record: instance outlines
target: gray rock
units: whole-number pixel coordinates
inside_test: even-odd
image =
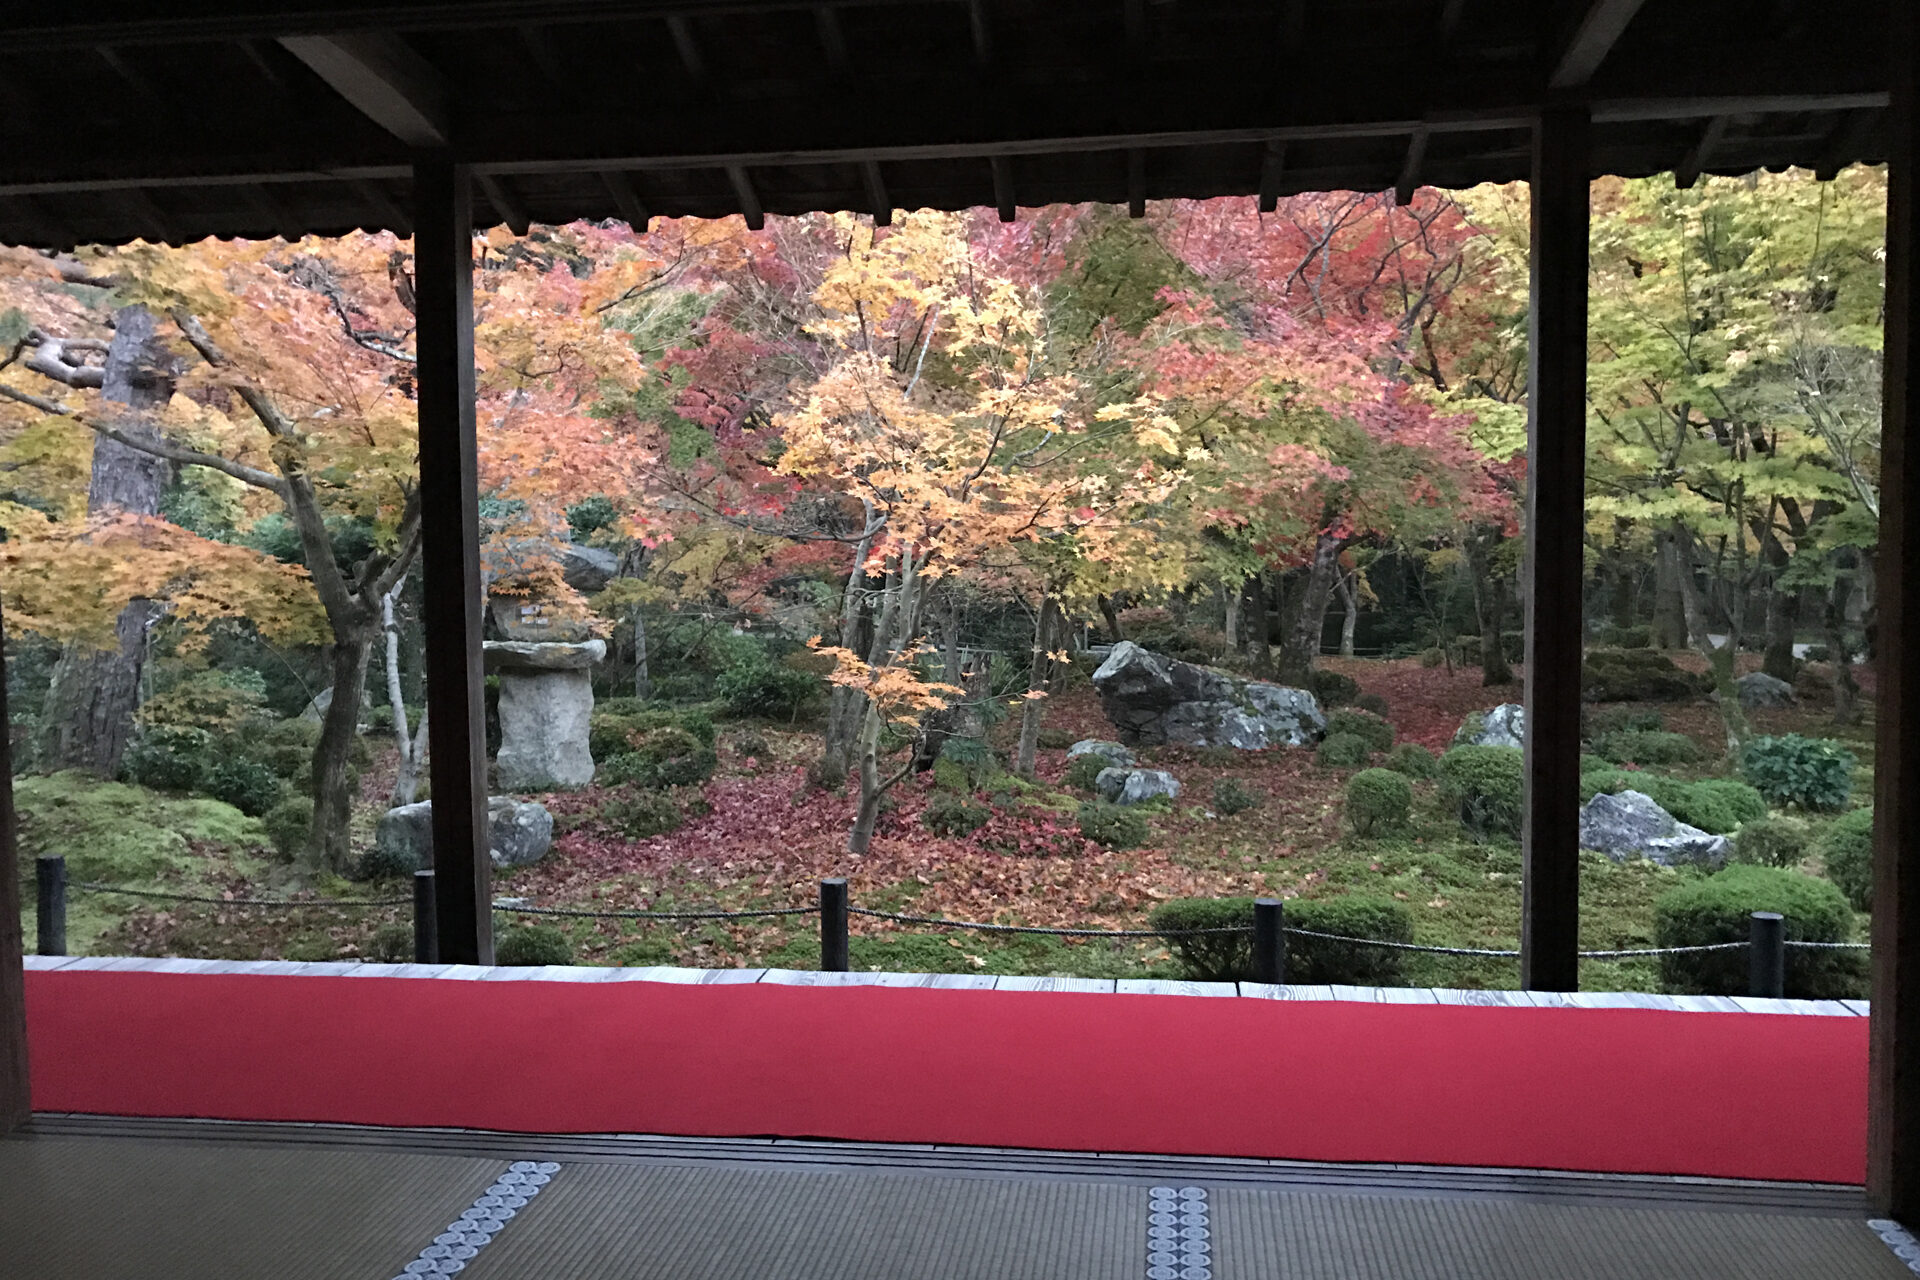
[[[590,624],[584,616],[575,616],[575,610],[563,610],[553,602],[534,600],[519,596],[499,595],[488,599],[488,616],[491,633],[509,642],[569,644],[588,641],[591,636]]]
[[[1598,794],[1580,811],[1579,838],[1581,848],[1596,850],[1619,862],[1638,855],[1663,865],[1699,865],[1717,867],[1725,862],[1732,848],[1727,836],[1714,835],[1680,822],[1646,794],[1631,790],[1615,794]]]
[[[538,803],[494,796],[488,803],[490,856],[495,869],[531,864],[543,857],[551,847],[553,821],[550,813]],[[382,851],[413,862],[420,867],[433,867],[432,801],[425,801],[389,810],[376,824],[375,845]]]
[[[1784,707],[1792,704],[1795,700],[1793,685],[1762,672],[1753,672],[1738,678],[1735,682],[1741,707],[1747,709]]]
[[[333,689],[330,685],[314,697],[300,714],[300,718],[309,722],[318,723],[323,720],[333,698]],[[364,727],[365,716],[364,712],[370,705],[370,696],[363,689],[361,722]]]
[[[1095,778],[1095,791],[1107,802],[1127,806],[1162,797],[1172,799],[1180,795],[1181,785],[1170,773],[1162,770],[1109,767],[1101,771]]]
[[[1195,746],[1224,745],[1246,750],[1312,744],[1323,735],[1326,721],[1316,699],[1309,691],[1245,679],[1213,668],[1177,661],[1150,652],[1129,641],[1118,642],[1092,677],[1106,714],[1124,743],[1170,743]]]
[[[584,670],[603,660],[607,652],[604,640],[592,639],[578,643],[559,642],[483,641],[483,653],[486,670],[493,673],[514,670]]]
[[[1113,767],[1130,768],[1136,764],[1136,757],[1122,744],[1106,740],[1086,739],[1075,743],[1067,749],[1067,758],[1071,760],[1083,755],[1095,755]]]
[[[1454,745],[1482,745],[1512,747],[1524,747],[1526,733],[1524,705],[1518,704],[1502,704],[1483,713],[1471,713],[1463,722],[1453,738]]]
[[[594,703],[590,674],[585,670],[543,670],[509,669],[499,675],[498,713],[502,741],[496,760],[497,783],[503,790],[532,791],[588,785],[595,774],[589,746],[590,717]]]
[[[564,582],[584,595],[590,595],[605,589],[619,570],[620,558],[616,553],[601,548],[569,543],[562,545],[560,555]]]

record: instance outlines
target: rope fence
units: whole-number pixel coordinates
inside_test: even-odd
[[[1281,900],[1258,898],[1246,924],[1180,929],[1106,929],[1049,927],[951,919],[852,906],[844,878],[821,880],[818,906],[688,910],[592,909],[530,905],[520,898],[493,901],[493,910],[517,916],[604,920],[691,921],[768,919],[818,915],[823,970],[844,972],[849,969],[850,921],[854,916],[907,925],[993,934],[1116,939],[1180,939],[1213,936],[1251,935],[1254,980],[1277,985],[1285,980],[1288,937],[1408,953],[1492,959],[1518,959],[1518,949],[1447,947],[1318,931],[1286,924]],[[413,906],[416,962],[437,959],[433,870],[416,871],[413,897],[351,899],[234,897],[132,888],[89,881],[68,881],[63,857],[37,859],[39,954],[66,955],[66,897],[69,889],[149,900],[259,909],[374,909]],[[1785,922],[1778,913],[1756,912],[1751,915],[1747,939],[1686,946],[1583,950],[1577,953],[1582,960],[1611,960],[1739,951],[1749,952],[1751,995],[1779,997],[1783,994],[1787,950],[1868,951],[1869,943],[1797,940],[1785,938]]]

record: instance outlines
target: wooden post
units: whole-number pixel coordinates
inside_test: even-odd
[[[11,781],[10,722],[7,711],[4,656],[0,656],[0,1136],[26,1120],[30,1112],[27,1035],[24,1000],[24,947],[17,861],[16,829]],[[4,627],[0,625],[0,646],[4,641]]]
[[[1253,958],[1252,969],[1254,982],[1277,985],[1285,983],[1285,954],[1284,907],[1281,900],[1263,897],[1255,899],[1252,938]]]
[[[1782,998],[1785,993],[1785,963],[1786,959],[1784,917],[1778,912],[1753,912],[1750,917],[1749,964],[1750,971],[1749,996],[1764,998]]]
[[[42,956],[66,956],[67,867],[63,856],[40,856],[36,861],[36,953]]]
[[[443,962],[491,965],[492,959],[482,647],[482,585],[479,552],[472,300],[472,223],[469,175],[466,167],[436,156],[418,161],[413,170],[417,371],[425,637],[437,942]]]
[[[415,963],[434,963],[438,961],[438,954],[435,874],[431,867],[415,871],[413,902],[413,958]]]
[[[1909,5],[1897,4],[1889,17],[1894,74],[1889,161],[1879,547],[1876,565],[1878,620],[1874,657],[1877,686],[1869,1115],[1867,1189],[1875,1213],[1907,1222],[1920,1221],[1920,787],[1920,597],[1909,590],[1908,567],[1920,567],[1920,458],[1908,459],[1906,448],[1920,438],[1920,404],[1909,385],[1920,358],[1920,255],[1916,254],[1920,215],[1915,182],[1920,175],[1920,20]]]
[[[821,970],[825,972],[847,972],[850,967],[849,906],[848,884],[844,878],[830,878],[819,881],[819,903],[821,950]]]
[[[1577,835],[1584,510],[1590,121],[1584,106],[1544,109],[1535,130],[1531,191],[1530,349],[1525,630],[1525,794],[1520,986],[1531,990],[1577,990],[1579,892]]]

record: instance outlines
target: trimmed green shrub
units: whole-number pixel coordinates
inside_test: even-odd
[[[1333,713],[1328,719],[1327,734],[1331,735],[1347,733],[1362,737],[1373,752],[1387,752],[1394,744],[1396,734],[1394,727],[1388,722],[1370,713],[1354,709],[1343,709]]]
[[[805,671],[761,661],[751,661],[725,669],[716,679],[715,690],[727,712],[735,716],[755,716],[790,721],[820,696],[825,684],[819,677]]]
[[[733,735],[730,745],[735,754],[745,757],[763,757],[769,754],[771,748],[767,739],[759,733],[749,731]]]
[[[1071,746],[1077,739],[1074,734],[1064,729],[1043,726],[1037,733],[1036,744],[1040,749],[1051,750],[1064,750]]]
[[[206,775],[203,788],[206,794],[230,804],[248,816],[260,816],[279,803],[285,790],[284,782],[272,769],[252,759],[231,756],[217,762]]]
[[[420,860],[411,853],[383,847],[376,844],[368,849],[360,858],[355,869],[355,878],[362,880],[390,880],[410,877],[421,868]]]
[[[311,795],[291,794],[263,813],[261,820],[269,838],[277,852],[284,858],[292,860],[304,850],[313,821],[314,805]]]
[[[717,734],[713,720],[705,711],[692,708],[680,709],[651,706],[636,699],[622,697],[601,700],[591,715],[589,726],[589,750],[597,762],[631,751],[633,737],[661,728],[677,728],[690,734],[705,747],[716,746]]]
[[[1853,929],[1853,914],[1843,894],[1831,884],[1794,871],[1750,865],[1737,865],[1666,893],[1655,902],[1655,938],[1659,947],[1699,946],[1748,940],[1751,914],[1758,911],[1775,911],[1786,917],[1786,936],[1791,941],[1850,942]],[[1785,991],[1789,998],[1845,998],[1860,995],[1864,988],[1864,953],[1845,950],[1788,948]],[[1661,957],[1662,978],[1670,991],[1738,995],[1748,993],[1750,961],[1745,947],[1723,951],[1668,954]]]
[[[183,792],[202,790],[216,762],[217,752],[213,735],[204,729],[183,726],[156,725],[140,728],[122,756],[121,773],[127,781],[157,790]]]
[[[1316,752],[1317,763],[1324,767],[1356,767],[1364,765],[1370,753],[1370,746],[1366,739],[1352,733],[1339,733],[1326,736],[1319,745]]]
[[[1310,689],[1323,707],[1337,707],[1352,703],[1359,694],[1358,682],[1351,677],[1338,672],[1323,670],[1315,670],[1310,673],[1309,682]]]
[[[1833,740],[1806,738],[1799,733],[1751,739],[1742,757],[1743,771],[1749,782],[1772,804],[1782,806],[1793,805],[1813,811],[1836,811],[1846,808],[1857,758]]]
[[[1368,768],[1357,773],[1346,783],[1345,812],[1356,835],[1366,837],[1404,825],[1410,812],[1412,796],[1412,785],[1403,774],[1385,768]]]
[[[1444,651],[1436,646],[1421,650],[1418,656],[1419,665],[1424,669],[1433,669],[1442,666],[1446,659]]]
[[[1594,637],[1600,644],[1617,649],[1647,649],[1651,642],[1651,627],[1643,625],[1622,626],[1609,624],[1598,628]]]
[[[363,955],[368,960],[377,963],[406,963],[414,960],[414,931],[412,925],[399,922],[389,922],[379,926],[371,936],[363,951]]]
[[[1630,706],[1617,706],[1588,715],[1586,737],[1591,741],[1613,734],[1659,732],[1665,729],[1664,716],[1660,711],[1643,709]]]
[[[320,722],[294,718],[279,722],[267,728],[258,740],[249,747],[250,754],[282,778],[292,780],[305,771],[310,771],[312,758],[321,733]]]
[[[1199,935],[1166,939],[1187,976],[1200,981],[1252,981],[1252,899],[1247,897],[1214,898],[1176,899],[1157,905],[1149,916],[1150,927],[1170,931],[1244,927],[1248,932]],[[1401,952],[1291,933],[1286,938],[1288,982],[1303,984],[1395,985],[1401,979]],[[1401,942],[1412,941],[1412,913],[1400,902],[1354,894],[1316,900],[1294,899],[1285,903],[1285,923],[1292,928],[1349,937]]]
[[[556,965],[572,965],[574,949],[565,934],[553,926],[535,924],[511,927],[503,933],[496,944],[496,965],[521,967]]]
[[[628,751],[613,757],[598,768],[598,779],[609,785],[635,784],[647,788],[662,788],[697,784],[710,777],[717,762],[715,751],[684,728],[664,727],[646,731],[635,736]]]
[[[1597,650],[1587,653],[1582,672],[1583,699],[1592,702],[1659,702],[1688,701],[1701,695],[1707,686],[1701,678],[1678,668],[1665,654],[1643,649]]]
[[[1452,748],[1439,760],[1439,774],[1446,799],[1457,806],[1463,827],[1478,837],[1503,836],[1518,838],[1521,829],[1524,769],[1522,748],[1468,745]]]
[[[1098,774],[1110,764],[1106,759],[1096,754],[1088,753],[1072,758],[1062,777],[1063,785],[1083,791],[1093,792]]]
[[[998,761],[987,743],[983,739],[967,737],[948,737],[942,743],[932,769],[936,786],[951,792],[969,793],[983,788],[994,775],[1001,772]]]
[[[1213,787],[1211,801],[1213,810],[1220,815],[1229,817],[1259,807],[1263,800],[1258,794],[1249,790],[1236,780],[1229,778],[1217,781]]]
[[[1734,838],[1736,861],[1774,867],[1795,867],[1807,857],[1813,842],[1813,831],[1805,820],[1789,816],[1771,815],[1749,821],[1739,828]]]
[[[1637,730],[1624,730],[1603,735],[1593,740],[1593,752],[1606,760],[1618,763],[1635,763],[1643,765],[1662,765],[1695,762],[1702,755],[1697,744],[1684,734],[1661,731]]]
[[[1362,710],[1370,712],[1383,719],[1389,719],[1389,705],[1384,697],[1376,693],[1363,693],[1354,700],[1354,706]]]
[[[1862,911],[1871,910],[1873,893],[1873,808],[1852,810],[1832,824],[1819,845],[1827,877],[1845,896],[1852,906]]]
[[[679,828],[683,820],[682,810],[676,799],[665,791],[623,788],[611,793],[599,809],[598,816],[603,825],[628,839],[644,839],[669,833]]]
[[[1388,753],[1384,767],[1414,779],[1425,779],[1433,777],[1437,771],[1438,763],[1432,752],[1422,745],[1415,743],[1399,743]]]
[[[937,836],[963,837],[971,834],[991,820],[993,813],[991,807],[964,795],[936,794],[929,802],[921,817],[923,825]]]
[[[1582,803],[1603,792],[1616,793],[1631,790],[1647,795],[1678,820],[1714,834],[1734,834],[1743,824],[1766,816],[1767,804],[1759,792],[1743,783],[1728,779],[1708,779],[1690,782],[1650,772],[1604,769],[1583,771],[1580,781]]]
[[[1108,849],[1130,849],[1145,843],[1149,830],[1145,817],[1129,808],[1097,801],[1081,804],[1077,814],[1077,825],[1083,836]]]

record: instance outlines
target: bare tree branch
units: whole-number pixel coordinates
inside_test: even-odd
[[[68,417],[104,437],[133,449],[183,465],[197,465],[218,471],[251,486],[286,496],[286,482],[279,476],[223,457],[182,446],[158,436],[133,436],[114,425],[46,398],[0,383],[0,397],[26,405],[48,414]]]

